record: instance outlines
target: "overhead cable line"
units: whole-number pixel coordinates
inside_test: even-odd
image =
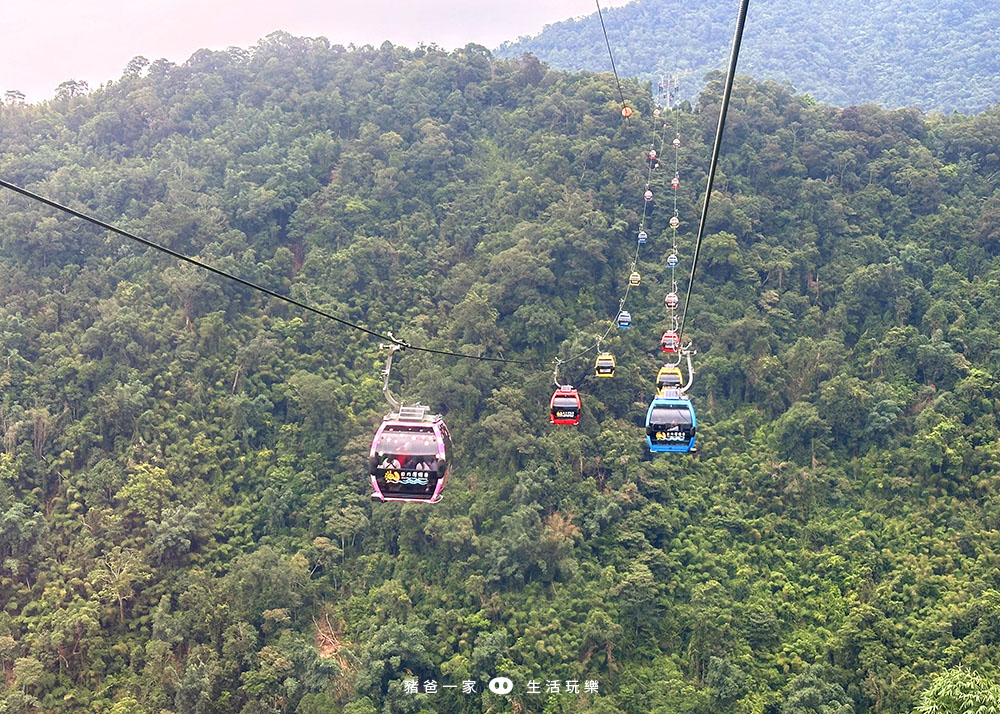
[[[615,77],[623,109],[623,116],[627,119],[625,112],[626,108],[625,100],[619,76],[616,67],[609,39],[603,17],[603,14],[600,5],[599,0],[595,0],[596,5],[601,24],[602,30],[608,51],[613,73]]]
[[[596,336],[595,342],[576,353],[564,359],[556,357],[553,362],[557,366],[575,361],[596,349],[600,351],[601,345],[606,339],[617,323],[618,315],[624,308],[632,285],[627,281],[625,293],[619,302],[619,311],[611,321],[605,331],[601,334]],[[632,259],[630,272],[635,270],[638,262],[639,246],[637,245],[635,254]]]
[[[619,302],[618,311],[604,332],[597,336],[594,343],[565,359],[557,357],[552,361],[557,367],[580,358],[595,349],[599,351],[603,342],[614,328],[625,306],[631,290],[631,282],[627,280],[625,292]],[[628,122],[631,111],[627,109],[622,88],[599,1],[595,0],[608,53],[620,98],[623,110],[622,117]],[[650,203],[650,199],[644,197],[642,214],[639,225],[640,234],[644,235],[645,225]],[[637,269],[639,253],[641,243],[637,243],[636,250],[629,268],[630,273]],[[652,163],[647,170],[645,189],[649,191],[652,175]],[[656,137],[656,118],[654,115],[653,130],[653,142]]]
[[[690,302],[699,253],[704,233],[715,174],[720,151],[727,113],[733,87],[738,57],[747,14],[749,0],[741,0],[737,24],[734,36],[722,104],[710,162],[705,196],[698,230],[684,306],[680,320],[679,337],[683,341],[683,331]]]
[[[0,178],[0,186],[126,238],[262,293],[271,297],[369,335],[398,345],[402,348],[434,354],[490,362],[536,366],[542,364],[538,362],[474,355],[413,345],[394,336],[389,332],[384,334],[336,316],[331,313],[272,290],[142,237],[94,217],[64,205]]]

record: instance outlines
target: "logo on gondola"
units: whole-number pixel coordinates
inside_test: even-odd
[[[428,484],[426,473],[422,474],[415,471],[400,471],[390,470],[385,472],[384,478],[387,483],[395,483],[403,485],[420,485],[424,486]]]
[[[685,438],[684,434],[680,432],[666,432],[660,431],[656,433],[656,441],[683,441]]]
[[[556,418],[572,418],[576,416],[575,411],[561,410],[556,410]]]

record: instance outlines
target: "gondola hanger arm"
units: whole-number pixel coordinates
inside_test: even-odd
[[[402,405],[401,401],[396,398],[392,393],[389,386],[393,357],[396,352],[404,350],[407,345],[401,341],[397,341],[390,331],[387,336],[394,341],[390,343],[380,343],[379,347],[388,351],[387,361],[385,366],[381,373],[383,380],[383,393],[386,399],[394,411],[398,412]]]
[[[682,394],[686,393],[689,390],[693,383],[694,375],[692,360],[692,355],[698,352],[690,349],[690,343],[683,349],[682,354],[686,357],[688,370],[688,378],[687,383],[678,390]]]

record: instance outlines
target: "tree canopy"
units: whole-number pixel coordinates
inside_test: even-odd
[[[818,99],[843,106],[873,102],[891,107],[918,106],[925,110],[979,112],[1000,101],[1000,35],[1000,6],[980,0],[918,0],[902,3],[891,0],[849,0],[833,3],[814,0],[759,1],[751,3],[739,63],[740,69],[758,77],[791,83],[795,88]],[[661,75],[671,76],[678,82],[672,93],[677,100],[695,99],[705,73],[726,68],[739,4],[702,0],[669,3],[663,0],[637,0],[619,8],[605,8],[604,19],[620,73],[651,79],[655,88]],[[571,70],[604,71],[611,66],[597,13],[548,25],[540,34],[504,43],[497,52],[510,58],[529,52],[554,67]]]
[[[904,712],[994,691],[1000,660],[1000,426],[997,421],[1000,287],[1000,106],[971,117],[820,104],[775,82],[738,78],[688,329],[698,350],[694,388],[701,452],[692,458],[650,458],[639,425],[655,387],[671,211],[653,209],[631,329],[608,341],[620,365],[613,380],[593,379],[586,359],[562,367],[585,396],[580,428],[552,428],[545,417],[551,372],[405,352],[396,362],[394,390],[444,413],[456,441],[456,469],[439,505],[372,504],[364,465],[373,430],[383,413],[378,342],[133,245],[4,191],[0,202],[0,711],[113,713],[522,711],[531,713]],[[183,63],[133,61],[112,84],[32,106],[13,101],[0,106],[0,176],[346,318],[423,345],[547,362],[586,347],[614,314],[635,244],[653,105],[648,89],[624,82],[637,113],[623,123],[611,75],[555,71],[533,58],[498,59],[483,48],[351,48],[275,33],[249,50],[201,51]],[[686,268],[721,94],[720,76],[712,75],[697,102],[659,117],[681,136],[681,260]],[[478,680],[477,694],[422,692],[430,679],[444,685]],[[496,674],[516,682],[509,698],[485,689]],[[580,692],[545,693],[545,680],[580,682]]]

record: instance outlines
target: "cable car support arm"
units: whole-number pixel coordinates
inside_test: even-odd
[[[398,413],[402,407],[402,403],[392,393],[389,386],[393,357],[396,352],[404,349],[406,345],[400,342],[393,342],[388,344],[380,343],[379,347],[388,351],[387,361],[385,367],[381,373],[383,380],[383,394],[395,413]],[[391,333],[387,333],[389,337],[395,339]]]
[[[554,384],[557,389],[562,389],[564,385],[562,385],[559,379],[559,366],[562,361],[557,358],[554,360],[553,381]]]
[[[693,383],[694,373],[692,362],[692,355],[698,353],[690,349],[690,344],[683,350],[683,354],[686,356],[688,371],[688,378],[687,383],[678,390],[681,394],[685,394],[689,390]]]

